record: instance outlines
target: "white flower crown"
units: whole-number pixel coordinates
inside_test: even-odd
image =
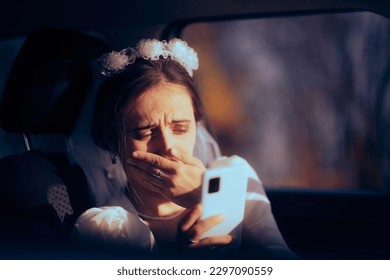
[[[143,39],[137,44],[136,48],[127,48],[119,52],[114,51],[104,54],[99,60],[102,67],[102,74],[106,76],[111,76],[121,72],[130,64],[134,63],[136,59],[141,57],[146,60],[157,60],[161,58],[165,59],[169,57],[182,65],[187,71],[192,78],[193,71],[198,69],[199,65],[199,62],[197,54],[192,48],[188,46],[186,42],[178,38],[174,38],[169,41],[159,41],[155,39]]]

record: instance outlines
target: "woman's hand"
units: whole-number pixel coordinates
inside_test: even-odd
[[[152,190],[157,191],[175,203],[186,208],[192,208],[200,201],[200,188],[203,174],[206,169],[203,165],[200,160],[184,152],[180,152],[175,149],[169,149],[170,154],[166,157],[147,152],[137,151],[133,152],[132,157],[127,160],[127,164],[136,171],[139,176],[143,178],[146,182],[150,183],[156,188]]]
[[[203,238],[202,237],[203,234],[210,229],[223,221],[223,215],[215,215],[208,218],[204,220],[199,220],[202,212],[201,205],[197,204],[194,209],[186,209],[187,213],[180,222],[178,230],[177,240],[182,247],[187,248],[211,248],[220,245],[225,245],[229,244],[233,241],[233,237],[231,235],[215,236]]]

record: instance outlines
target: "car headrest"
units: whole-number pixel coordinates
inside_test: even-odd
[[[30,134],[46,134],[50,133],[69,134],[72,130],[89,88],[92,83],[92,71],[90,61],[109,51],[110,47],[101,38],[75,31],[54,29],[36,31],[27,37],[17,56],[6,83],[0,105],[0,126],[7,131]]]

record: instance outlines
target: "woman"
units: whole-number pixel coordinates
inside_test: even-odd
[[[222,221],[222,215],[213,216],[204,220],[199,219],[202,211],[199,203],[201,179],[206,169],[200,160],[192,156],[195,142],[197,125],[204,121],[204,109],[192,77],[193,70],[198,69],[198,59],[195,51],[184,42],[178,39],[173,39],[168,42],[153,40],[141,40],[135,49],[128,48],[120,52],[112,52],[102,57],[103,73],[109,77],[102,85],[98,94],[92,132],[93,139],[99,146],[110,152],[114,163],[119,159],[125,169],[128,180],[128,186],[124,194],[114,196],[104,207],[89,209],[76,222],[75,231],[81,242],[113,248],[121,248],[128,252],[143,252],[156,251],[171,252],[177,243],[178,248],[196,252],[218,248],[224,248],[233,243],[234,237],[230,235],[216,236],[201,238],[202,234]],[[253,171],[249,181],[245,216],[243,228],[242,244],[259,247],[255,252],[282,252],[282,257],[290,257],[288,249],[274,221],[269,204],[258,178]]]

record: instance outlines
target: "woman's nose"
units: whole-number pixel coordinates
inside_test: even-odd
[[[175,145],[175,140],[172,134],[168,131],[162,131],[159,138],[158,148],[158,152],[159,154],[163,154],[169,150],[169,149],[174,147]]]

